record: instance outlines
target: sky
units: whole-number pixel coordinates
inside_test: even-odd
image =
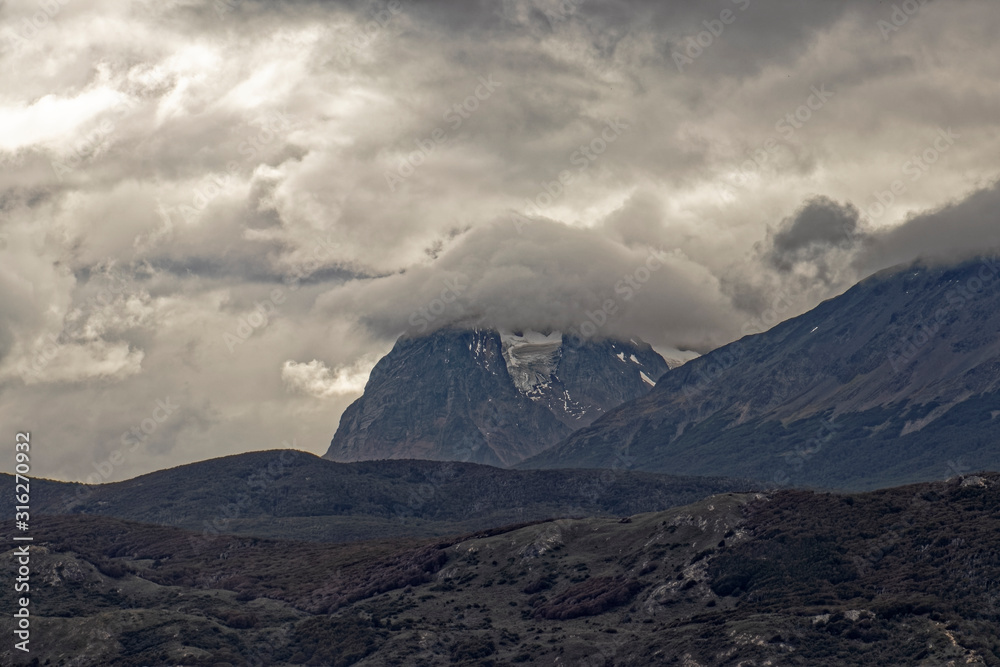
[[[667,356],[698,355],[808,310],[882,268],[923,258],[951,260],[999,245],[1000,7],[992,0],[878,2],[847,0],[718,0],[697,2],[550,0],[338,2],[223,0],[7,0],[0,5],[0,417],[8,433],[32,432],[32,475],[90,482],[112,481],[216,456],[283,447],[325,453],[344,408],[360,395],[370,369],[400,335],[419,335],[453,324],[643,338]]]

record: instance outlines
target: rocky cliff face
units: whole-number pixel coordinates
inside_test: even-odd
[[[778,482],[856,488],[944,478],[973,468],[1000,468],[1000,294],[1000,264],[994,259],[981,259],[944,267],[910,266],[880,273],[803,315],[756,336],[748,337],[692,361],[666,375],[650,394],[624,405],[523,465],[535,467],[606,467],[625,456],[639,468],[680,474],[749,475]]]
[[[404,338],[374,367],[363,396],[346,410],[325,458],[340,461],[410,458],[436,460],[454,460],[508,466],[540,452],[624,402],[644,395],[669,368],[660,356],[642,342],[564,340],[560,333],[508,332],[447,329],[419,338]]]
[[[612,340],[592,341],[566,340],[558,333],[547,335],[502,333],[500,337],[507,369],[513,383],[521,394],[546,407],[561,422],[573,429],[588,425],[612,408],[628,400],[644,395],[668,369],[666,362],[646,344],[633,340],[626,343]]]

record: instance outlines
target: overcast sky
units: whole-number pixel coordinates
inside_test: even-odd
[[[31,430],[35,475],[74,480],[114,480],[219,455],[288,446],[323,454],[345,407],[359,395],[370,368],[401,333],[418,334],[450,322],[642,337],[665,353],[703,352],[807,310],[880,268],[932,254],[954,257],[999,244],[1000,7],[994,0],[898,3],[844,0],[725,0],[697,2],[556,0],[314,2],[230,0],[7,0],[0,5],[0,416],[8,432]]]

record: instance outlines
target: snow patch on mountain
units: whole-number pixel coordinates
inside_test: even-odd
[[[681,350],[672,348],[656,348],[656,352],[665,360],[668,367],[672,370],[676,369],[690,361],[697,358],[702,355],[690,350]]]
[[[534,398],[542,390],[550,386],[558,365],[562,344],[562,335],[559,331],[547,335],[536,332],[509,332],[501,331],[502,352],[509,374],[518,390],[523,394]]]

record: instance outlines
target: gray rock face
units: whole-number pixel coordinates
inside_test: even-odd
[[[625,342],[611,340],[595,341],[564,340],[559,333],[552,334],[544,340],[537,334],[518,335],[503,333],[501,337],[508,370],[515,385],[522,394],[547,407],[558,420],[574,430],[590,424],[611,409],[628,400],[645,395],[669,369],[665,361],[646,344],[633,340]]]
[[[640,469],[694,475],[747,475],[775,482],[862,489],[943,478],[965,471],[1000,467],[1000,449],[996,444],[1000,413],[1000,263],[993,257],[948,266],[904,266],[877,274],[803,315],[704,355],[667,374],[648,395],[618,407],[590,426],[575,432],[565,441],[521,465],[525,467],[608,468],[625,456]]]
[[[509,332],[445,329],[421,338],[403,338],[373,369],[363,396],[346,410],[325,458],[337,461],[399,459],[456,460],[507,467],[540,452],[624,402],[644,395],[668,369],[663,359],[644,342],[582,341],[562,337],[561,333]]]

